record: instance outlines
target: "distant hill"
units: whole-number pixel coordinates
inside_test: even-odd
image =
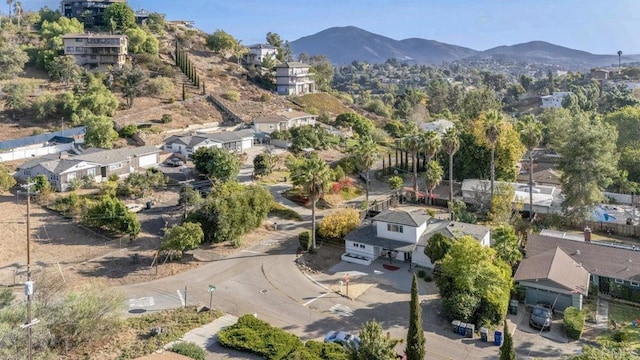
[[[596,55],[588,52],[572,49],[542,41],[534,41],[508,46],[501,46],[483,51],[479,51],[468,48],[425,39],[415,38],[396,40],[352,26],[333,27],[314,34],[297,39],[290,44],[295,54],[305,53],[309,55],[325,55],[336,65],[349,64],[356,60],[364,61],[370,63],[384,63],[387,59],[395,58],[401,61],[420,64],[438,64],[443,62],[460,61],[474,61],[486,59],[491,59],[534,64],[545,64],[558,66],[571,70],[583,70],[595,67],[607,66],[619,63],[617,54],[605,55]],[[623,55],[623,62],[640,61],[640,55]]]
[[[436,41],[414,38],[399,41],[363,30],[353,26],[335,27],[327,29],[313,35],[303,37],[290,43],[295,54],[305,53],[309,55],[325,55],[335,64],[340,65],[349,64],[356,60],[365,61],[369,63],[383,63],[387,60],[393,58],[403,61],[421,64],[430,64],[458,60],[473,55],[478,52],[468,48],[442,43]]]

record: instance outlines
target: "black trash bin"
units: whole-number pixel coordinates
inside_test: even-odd
[[[479,333],[480,331],[480,335],[481,341],[486,342],[488,342],[488,329],[485,327],[481,327]]]
[[[451,322],[452,328],[453,333],[454,333],[458,334],[460,325],[461,322],[458,320],[454,320]]]
[[[474,337],[475,325],[470,323],[466,325],[465,330],[465,337],[469,338],[473,338]]]

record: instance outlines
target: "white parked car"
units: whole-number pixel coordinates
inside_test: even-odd
[[[324,340],[325,343],[336,343],[345,346],[349,344],[357,349],[360,343],[360,338],[347,332],[341,331],[329,331],[325,337]]]
[[[126,204],[126,207],[129,212],[136,213],[142,211],[144,208],[145,207],[141,204],[137,204],[133,203],[135,204]]]

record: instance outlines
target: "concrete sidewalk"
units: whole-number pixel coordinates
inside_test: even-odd
[[[192,342],[206,350],[217,341],[217,332],[223,328],[235,324],[239,317],[227,314],[209,323],[188,332],[183,336],[181,340],[176,341],[166,344],[163,349],[167,350],[170,349],[176,342]]]

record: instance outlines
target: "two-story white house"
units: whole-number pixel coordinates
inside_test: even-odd
[[[286,62],[276,66],[276,90],[278,94],[285,95],[292,95],[296,96],[315,92],[315,82],[313,79],[313,74],[309,72],[310,66],[300,62]]]
[[[277,54],[278,48],[272,45],[268,44],[256,44],[248,46],[249,52],[245,55],[243,59],[246,64],[256,66],[261,66],[264,59],[267,58],[271,58],[275,59]]]
[[[490,229],[484,226],[434,218],[419,210],[410,212],[398,210],[386,210],[373,218],[371,223],[362,226],[347,234],[345,241],[345,253],[341,257],[343,261],[369,265],[379,257],[390,257],[414,264],[430,268],[434,266],[428,257],[424,254],[424,250],[430,238],[436,233],[440,233],[450,238],[456,238],[467,235],[471,236],[477,240],[484,246],[490,246]]]

